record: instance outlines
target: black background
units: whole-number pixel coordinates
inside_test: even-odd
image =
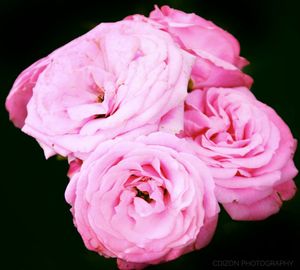
[[[1,224],[3,228],[0,232],[2,250],[0,264],[0,269],[75,269],[117,269],[114,260],[105,259],[86,249],[73,225],[69,207],[64,200],[64,190],[68,181],[66,174],[67,168],[66,163],[52,158],[46,161],[41,150],[35,141],[18,130],[9,122],[4,106],[5,99],[17,75],[30,64],[76,37],[86,32],[100,22],[120,20],[129,14],[140,13],[147,15],[152,9],[154,4],[167,4],[188,12],[194,12],[205,18],[213,21],[236,36],[241,44],[241,54],[252,63],[244,70],[254,78],[255,82],[252,89],[257,98],[275,108],[291,128],[295,137],[300,139],[299,110],[299,47],[300,21],[296,1],[265,0],[261,1],[204,0],[182,1],[75,1],[34,1],[0,0],[0,32],[1,141],[1,216]],[[216,234],[210,245],[203,250],[186,255],[173,262],[150,268],[155,269],[231,269],[230,265],[233,261],[241,264],[239,268],[247,268],[241,265],[243,260],[250,263],[254,260],[291,260],[293,267],[299,266],[300,220],[299,192],[294,199],[284,204],[280,213],[260,222],[234,222],[222,211]],[[299,167],[299,154],[296,154],[295,160]],[[252,268],[261,268],[252,264]]]

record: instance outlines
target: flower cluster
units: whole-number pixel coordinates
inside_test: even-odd
[[[58,154],[68,158],[70,168],[68,174],[70,181],[64,194],[71,207],[75,225],[87,248],[107,257],[117,258],[119,269],[140,269],[150,265],[172,260],[190,251],[200,249],[210,242],[216,228],[220,203],[234,220],[261,220],[279,211],[283,201],[292,198],[296,190],[293,178],[298,174],[292,159],[297,145],[288,127],[272,108],[257,100],[250,90],[252,78],[243,72],[242,68],[249,63],[240,54],[239,43],[232,35],[210,22],[194,14],[189,14],[165,6],[152,10],[149,17],[134,15],[113,23],[102,23],[87,33],[51,53],[22,72],[16,80],[6,100],[6,106],[12,122],[25,133],[35,138],[44,151],[46,158]]]

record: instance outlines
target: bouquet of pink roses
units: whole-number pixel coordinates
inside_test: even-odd
[[[114,23],[103,23],[33,64],[18,76],[6,101],[6,106],[12,122],[25,133],[34,137],[44,151],[46,158],[57,154],[67,158],[70,166],[68,174],[70,180],[64,196],[71,207],[75,225],[87,248],[107,257],[117,258],[119,269],[141,269],[149,265],[174,260],[183,254],[205,247],[210,241],[216,228],[220,203],[234,220],[262,220],[278,212],[283,202],[293,197],[296,189],[293,179],[298,173],[292,160],[297,144],[288,127],[272,108],[257,100],[250,90],[252,78],[243,72],[242,68],[249,63],[240,54],[239,43],[232,35],[210,22],[194,14],[189,14],[163,6],[152,11],[149,17],[134,15]]]

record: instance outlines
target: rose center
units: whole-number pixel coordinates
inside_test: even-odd
[[[193,79],[189,79],[188,83],[188,87],[187,91],[188,93],[192,92],[194,87],[194,84],[192,80]]]
[[[135,187],[135,189],[137,193],[136,192],[136,197],[142,198],[144,200],[149,203],[153,201],[153,199],[151,199],[148,192],[146,191],[142,191]]]
[[[97,101],[98,103],[102,103],[104,101],[104,97],[105,95],[103,90],[101,88],[101,90],[98,96],[97,97]]]
[[[97,87],[97,89],[99,94],[97,96],[97,103],[103,103],[105,97],[105,93],[103,88],[101,87]],[[97,119],[102,118],[106,118],[107,116],[107,114],[98,114],[94,117]]]

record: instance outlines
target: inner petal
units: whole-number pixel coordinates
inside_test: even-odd
[[[152,215],[153,209],[152,207],[145,199],[138,196],[134,198],[133,202],[136,213],[140,216],[143,217],[149,216],[151,213]]]
[[[101,104],[99,103],[94,103],[90,104],[84,104],[75,106],[68,108],[68,113],[71,119],[80,121],[95,115],[106,114],[107,109]]]

